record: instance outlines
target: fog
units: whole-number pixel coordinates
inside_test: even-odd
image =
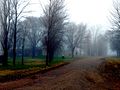
[[[42,55],[40,56],[45,56],[47,61],[46,62],[52,61],[55,56],[65,56],[75,58],[73,57],[90,56],[103,56],[118,55],[118,57],[120,53],[119,50],[119,39],[118,41],[119,35],[119,3],[111,0],[89,0],[91,1],[85,0],[65,0],[67,1],[61,0],[29,0],[31,1],[19,0],[21,1],[15,0],[11,1],[9,0],[3,1],[1,0],[1,5],[0,9],[1,13],[0,15],[1,21],[1,35],[0,33],[1,39],[1,55],[3,55],[5,60],[4,64],[5,64],[8,57],[13,57],[13,63],[15,64],[16,57],[22,57],[22,63],[25,57],[31,56],[32,58]]]
[[[109,27],[110,24],[108,19],[110,15],[110,12],[112,8],[113,4],[113,0],[89,0],[91,1],[85,0],[66,0],[65,2],[67,10],[67,12],[69,15],[69,20],[78,24],[82,22],[85,23],[89,24],[90,25],[100,25],[104,27],[105,28]],[[49,2],[46,0],[31,0],[31,5],[28,5],[30,6],[26,9],[29,10],[33,11],[33,13],[28,15],[39,16],[42,14],[42,10],[37,8],[41,8],[41,5],[40,7],[39,3],[46,4]]]

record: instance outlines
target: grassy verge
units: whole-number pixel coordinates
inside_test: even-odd
[[[26,58],[24,64],[25,65],[21,65],[21,60],[19,59],[17,59],[16,64],[16,66],[14,66],[13,67],[12,62],[10,59],[9,62],[8,64],[10,64],[6,67],[4,67],[0,66],[0,82],[4,82],[6,81],[13,80],[21,78],[28,76],[33,75],[40,72],[44,73],[45,72],[49,70],[53,69],[57,67],[62,66],[69,63],[67,62],[69,61],[68,59],[56,58],[53,60],[47,68],[44,61],[45,60],[37,59]]]
[[[118,57],[110,57],[106,58],[104,62],[100,65],[99,70],[104,77],[110,80],[120,80],[120,58]]]

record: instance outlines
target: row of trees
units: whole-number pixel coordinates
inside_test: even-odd
[[[66,11],[65,9],[64,0],[49,0],[49,1],[48,5],[44,8],[43,7],[43,11],[44,15],[42,19],[42,23],[44,27],[43,35],[43,39],[42,41],[44,49],[46,52],[46,65],[52,61],[55,53],[56,52],[61,48],[63,40],[64,32],[64,27],[66,23],[67,17]]]
[[[12,53],[13,59],[13,64],[15,67],[16,55],[17,51],[21,49],[22,64],[24,64],[24,60],[25,52],[26,49],[30,48],[32,53],[32,57],[33,59],[36,55],[36,50],[41,49],[44,54],[46,57],[46,65],[48,65],[53,59],[55,54],[58,54],[58,52],[62,52],[60,53],[63,54],[66,52],[71,52],[70,56],[74,57],[76,55],[96,56],[101,56],[106,55],[106,43],[104,35],[98,33],[98,29],[94,28],[93,29],[89,29],[87,25],[82,23],[78,25],[74,23],[69,23],[67,20],[67,16],[65,7],[64,2],[64,0],[48,0],[48,4],[44,6],[42,4],[43,16],[36,18],[38,17],[25,17],[24,14],[28,12],[24,9],[29,5],[29,1],[21,0],[0,0],[0,33],[1,31],[0,38],[1,46],[3,53],[3,63],[2,61],[3,67],[7,65],[8,58],[9,56],[9,52]],[[69,50],[67,51],[63,51],[67,49]]]
[[[42,43],[43,50],[45,51],[46,57],[46,65],[52,61],[55,53],[58,49],[59,50],[62,45],[63,38],[64,32],[64,27],[66,23],[66,19],[67,17],[64,2],[64,0],[48,0],[48,4],[44,6],[42,6],[43,11],[43,15],[41,18],[29,17],[28,17],[23,20],[24,14],[25,12],[26,14],[25,8],[29,5],[29,1],[21,0],[0,0],[0,31],[1,33],[0,38],[1,46],[3,53],[3,60],[2,62],[3,66],[7,66],[8,56],[9,56],[8,54],[9,50],[12,50],[13,56],[13,64],[15,67],[16,55],[16,50],[19,48],[21,48],[22,52],[22,64],[24,64],[24,49],[30,46],[32,50],[32,57],[35,57],[35,53],[36,47],[40,46]]]
[[[8,51],[12,46],[13,52],[13,65],[15,65],[16,55],[16,46],[17,38],[18,26],[20,19],[21,21],[22,14],[26,6],[28,5],[29,1],[21,0],[0,0],[0,29],[1,35],[0,40],[3,52],[3,61],[2,61],[4,66],[8,65],[7,64],[8,56]]]
[[[68,49],[71,53],[72,57],[74,57],[74,55],[81,56],[106,56],[107,54],[107,50],[108,48],[107,49],[108,44],[107,40],[106,35],[102,34],[98,31],[100,31],[100,28],[97,27],[89,28],[88,27],[86,24],[82,24],[82,23],[78,25],[73,24],[75,23],[71,23],[67,26],[66,30],[67,28],[66,33],[66,44]]]

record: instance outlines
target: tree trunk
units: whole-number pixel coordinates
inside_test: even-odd
[[[36,49],[34,45],[32,48],[32,58],[35,58],[35,49]]]
[[[9,34],[5,35],[5,38],[4,42],[5,48],[3,48],[4,53],[3,56],[2,64],[3,66],[7,66],[8,64],[7,60],[8,62],[8,40],[7,35]]]
[[[14,28],[14,37],[13,50],[13,64],[15,67],[16,62],[15,64],[16,60],[16,42],[17,44],[16,38],[17,34],[16,36],[17,32],[17,8],[15,8],[16,10],[15,15],[16,15],[15,19]]]
[[[14,34],[14,38],[13,51],[13,64],[15,67],[16,55],[16,28]]]
[[[46,57],[46,66],[48,66],[49,60],[49,54],[47,50]]]
[[[24,65],[24,42],[23,40],[22,51],[22,65]]]
[[[74,58],[74,47],[72,50],[72,58]]]
[[[53,60],[53,57],[54,53],[52,51],[49,56],[49,62],[50,64]]]
[[[8,50],[6,50],[8,49],[4,50],[4,53],[2,63],[3,66],[7,66],[8,64],[7,60],[8,62]]]

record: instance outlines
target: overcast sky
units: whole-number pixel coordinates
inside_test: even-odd
[[[110,13],[112,6],[112,2],[113,4],[112,0],[66,0],[66,7],[68,11],[70,21],[72,21],[78,24],[82,22],[85,23],[87,23],[89,25],[97,25],[101,26],[105,29],[107,29],[108,28],[110,24],[108,19],[110,15]],[[40,8],[40,4],[37,4],[41,2],[41,3],[46,4],[46,1],[48,0],[31,0],[32,5],[31,5],[27,8],[33,11],[31,15],[34,16],[40,16],[42,13],[40,9],[38,8]]]

